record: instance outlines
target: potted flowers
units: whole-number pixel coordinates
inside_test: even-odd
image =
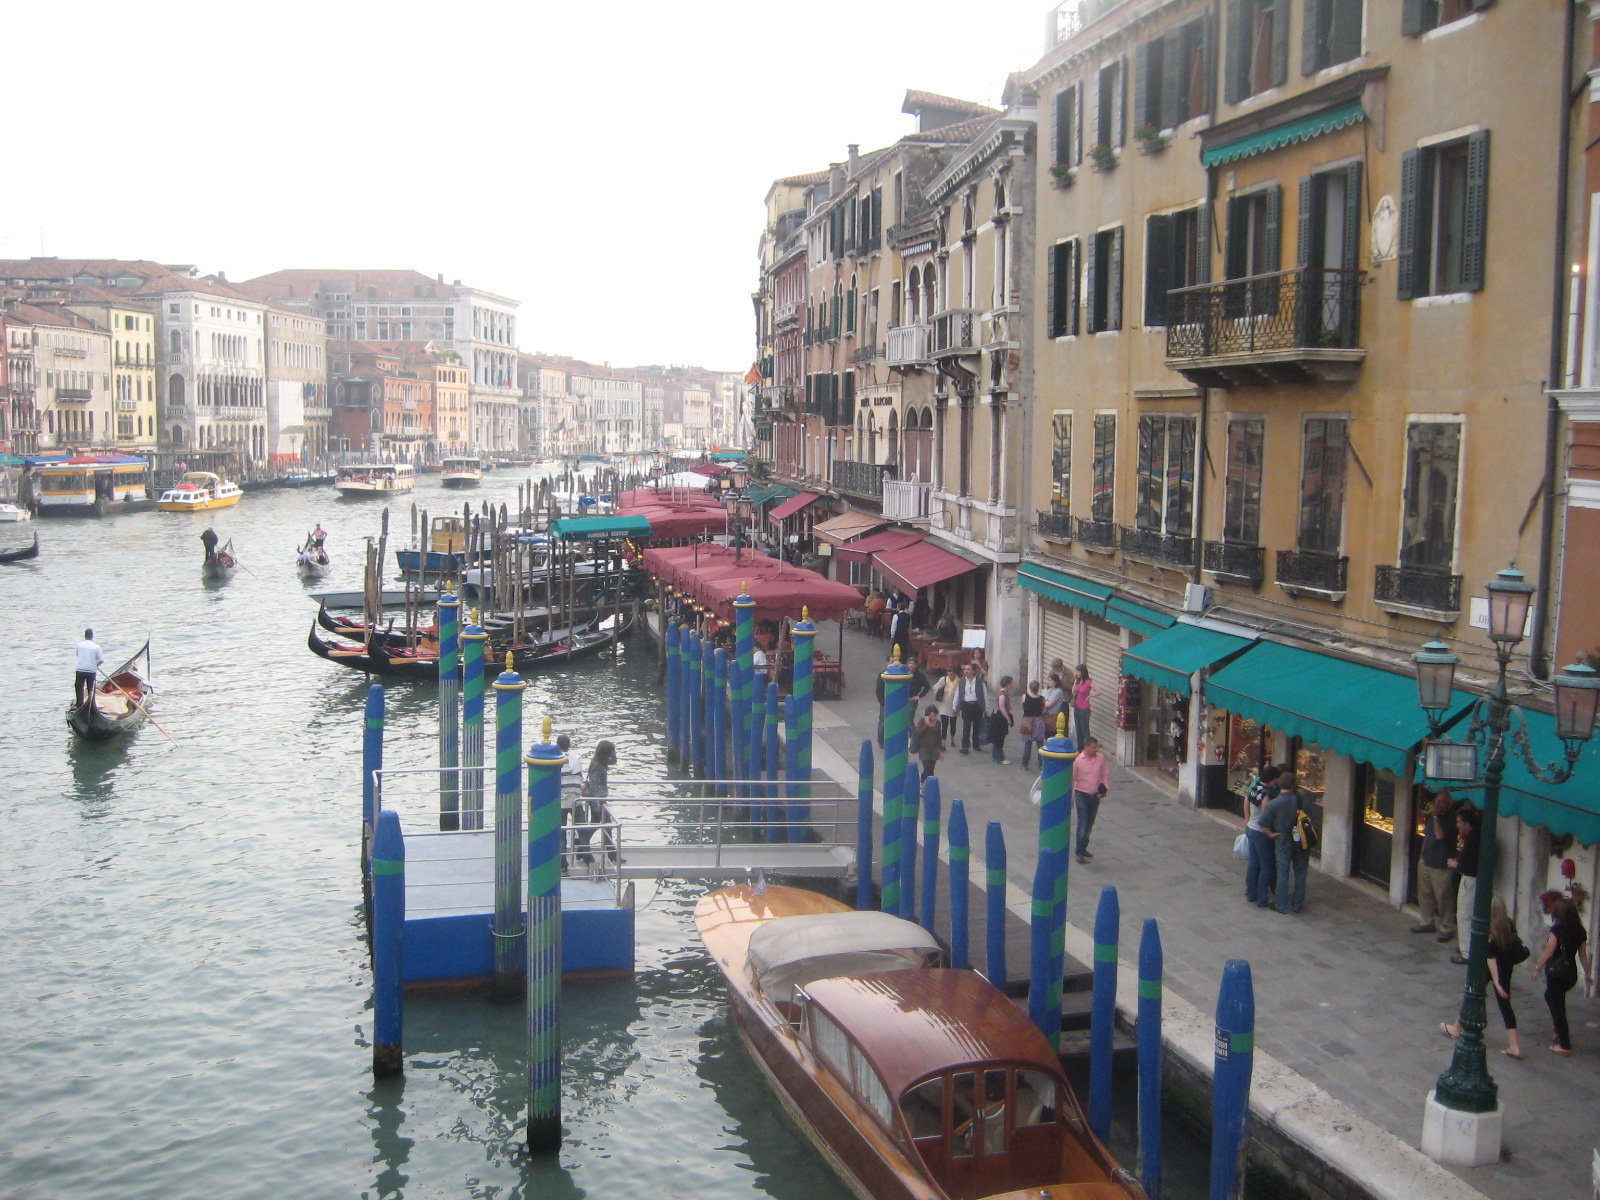
[[[1098,171],[1107,171],[1115,167],[1117,163],[1117,156],[1115,150],[1109,145],[1101,143],[1090,147],[1088,152],[1093,168]]]
[[[1167,139],[1163,137],[1159,129],[1152,125],[1146,125],[1137,129],[1134,135],[1140,152],[1144,154],[1154,154],[1166,149]]]
[[[1076,168],[1064,162],[1059,162],[1054,164],[1049,168],[1053,185],[1060,188],[1066,188],[1072,186],[1076,177]]]

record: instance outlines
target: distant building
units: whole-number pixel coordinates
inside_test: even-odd
[[[274,304],[269,307],[267,323],[267,408],[269,445],[273,461],[280,464],[321,460],[327,456],[329,409],[327,391],[326,337],[324,322],[308,313]]]
[[[36,423],[23,439],[24,448],[42,452],[112,447],[115,429],[111,374],[111,337],[108,329],[57,304],[40,305],[13,301],[6,308],[9,374],[22,386],[31,379],[30,415],[18,412],[20,426],[31,417]]]

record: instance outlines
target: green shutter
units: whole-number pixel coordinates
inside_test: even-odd
[[[1473,292],[1484,288],[1489,154],[1489,131],[1484,130],[1469,135],[1467,140],[1468,156],[1463,236],[1462,287]]]
[[[845,312],[846,332],[855,333],[856,325],[857,293],[853,287],[847,294]]]
[[[1091,234],[1084,239],[1085,252],[1084,293],[1087,300],[1087,310],[1084,315],[1083,329],[1086,334],[1098,332],[1099,328],[1096,323],[1095,305],[1098,264],[1097,259],[1097,235]]]
[[[1425,0],[1402,0],[1401,31],[1403,36],[1416,36],[1424,32],[1427,9]]]
[[[1288,72],[1290,20],[1288,0],[1273,0],[1273,38],[1271,68],[1271,80],[1273,86],[1280,86],[1286,83]]]
[[[1200,207],[1197,213],[1196,230],[1196,275],[1193,284],[1202,284],[1211,282],[1211,259],[1212,227],[1214,220],[1213,208],[1209,202]]]
[[[1068,243],[1058,243],[1051,246],[1049,264],[1049,315],[1048,322],[1049,336],[1053,338],[1065,334],[1066,292],[1066,264]]]
[[[1362,163],[1358,160],[1346,166],[1346,204],[1344,214],[1344,256],[1342,265],[1345,270],[1357,270],[1361,261],[1360,242],[1366,208],[1362,192]]]
[[[1314,74],[1324,65],[1319,54],[1319,29],[1323,22],[1327,4],[1332,0],[1305,0],[1302,17],[1302,74],[1308,76]]]
[[[1107,265],[1108,277],[1107,328],[1113,330],[1121,329],[1122,322],[1124,226],[1118,226],[1113,232],[1111,242],[1110,261]]]
[[[1166,215],[1151,215],[1146,222],[1144,323],[1146,327],[1166,326],[1167,321],[1167,293],[1173,286],[1173,258],[1174,254],[1173,217]]]
[[[1074,124],[1074,131],[1072,149],[1072,161],[1075,166],[1082,162],[1084,150],[1083,127],[1084,100],[1083,93],[1083,82],[1081,79],[1074,84],[1074,100],[1073,104]]]
[[[1065,333],[1075,337],[1080,331],[1080,314],[1079,270],[1082,257],[1082,239],[1073,238],[1067,243],[1070,248],[1066,256],[1067,279],[1066,283],[1067,307]]]
[[[1316,248],[1317,232],[1320,223],[1316,219],[1316,208],[1321,190],[1315,175],[1306,175],[1299,181],[1298,212],[1297,266],[1308,267],[1318,265]]]
[[[1185,32],[1191,26],[1185,26],[1178,29],[1169,31],[1163,36],[1160,55],[1161,81],[1159,92],[1159,112],[1152,114],[1151,123],[1163,129],[1177,127],[1185,118],[1184,66],[1187,60],[1185,52]]]
[[[1414,150],[1403,153],[1401,162],[1400,213],[1396,262],[1397,268],[1397,298],[1408,301],[1418,294],[1417,257],[1419,202],[1419,186],[1424,156],[1422,151]]]
[[[1115,81],[1115,107],[1116,117],[1115,144],[1119,147],[1124,146],[1126,139],[1128,82],[1128,65],[1126,55],[1117,59]]]
[[[1265,268],[1268,272],[1281,269],[1281,235],[1283,190],[1281,185],[1275,185],[1266,192],[1266,201],[1264,218],[1263,239],[1266,247]]]
[[[1227,0],[1225,99],[1231,104],[1240,102],[1247,95],[1245,82],[1249,57],[1249,29],[1245,19],[1245,0]]]
[[[1135,55],[1135,130],[1159,124],[1159,113],[1151,111],[1159,106],[1160,96],[1159,87],[1152,87],[1153,75],[1159,70],[1161,59],[1161,43],[1159,39],[1137,45]]]
[[[1248,217],[1246,201],[1239,197],[1230,196],[1227,201],[1224,275],[1226,279],[1242,278],[1248,274]]]
[[[1221,53],[1217,12],[1214,10],[1204,18],[1199,31],[1199,46],[1202,70],[1205,84],[1204,89],[1203,112],[1212,112],[1216,106],[1216,85]],[[1199,113],[1189,113],[1192,118]]]
[[[1068,85],[1054,96],[1053,163],[1071,163],[1071,125],[1073,118],[1073,89],[1075,85]]]

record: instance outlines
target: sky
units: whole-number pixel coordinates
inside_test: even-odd
[[[854,142],[869,151],[915,128],[899,108],[908,87],[997,105],[1006,74],[1041,57],[1046,0],[757,3],[484,2],[356,4],[352,0],[128,4],[16,4],[6,17],[13,170],[0,203],[0,257],[113,257],[193,264],[236,281],[288,267],[411,268],[519,299],[520,347],[620,365],[673,362],[743,372],[755,357],[752,309],[765,192],[773,178],[827,167]]]

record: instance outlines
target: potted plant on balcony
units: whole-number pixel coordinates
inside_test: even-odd
[[[1162,136],[1161,131],[1153,125],[1146,125],[1137,129],[1134,134],[1140,153],[1147,154],[1156,154],[1165,149],[1168,143],[1166,138]]]
[[[1059,188],[1069,188],[1075,181],[1077,172],[1076,168],[1065,162],[1059,162],[1054,164],[1049,168],[1053,185]]]
[[[1088,152],[1093,168],[1097,171],[1103,172],[1113,169],[1117,164],[1117,158],[1116,151],[1107,144],[1100,143],[1091,146]]]

